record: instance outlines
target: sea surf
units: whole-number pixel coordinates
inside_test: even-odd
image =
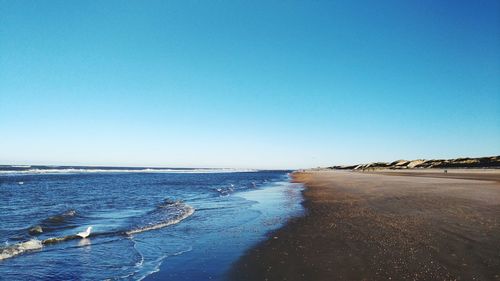
[[[190,280],[208,279],[223,280],[231,264],[249,248],[263,239],[269,231],[278,228],[291,217],[302,212],[300,186],[289,182],[288,171],[275,171],[216,169],[83,167],[23,166],[1,166],[0,171],[0,263],[0,276],[8,280],[51,280],[56,279],[77,280],[159,280],[163,279]],[[85,239],[75,234],[85,230],[90,225],[93,229]]]

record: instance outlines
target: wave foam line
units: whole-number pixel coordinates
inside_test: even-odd
[[[17,170],[0,170],[0,174],[14,175],[19,174],[65,174],[88,173],[172,173],[193,174],[216,173],[226,173],[249,172],[257,172],[260,170],[250,169],[76,169],[70,168],[72,169],[39,169]]]
[[[152,274],[160,271],[160,267],[164,259],[170,256],[178,256],[188,252],[192,251],[192,246],[191,246],[186,250],[185,250],[175,253],[171,255],[165,255],[157,259],[156,260],[155,262],[157,263],[155,267],[150,271],[148,272],[143,276],[137,279],[138,281],[142,281],[143,280],[147,277]]]
[[[27,251],[40,250],[43,246],[42,241],[35,239],[33,239],[28,241],[15,244],[11,246],[8,246],[2,249],[0,249],[0,261],[23,253]]]
[[[185,206],[185,208],[184,212],[172,219],[157,224],[153,224],[146,226],[138,228],[125,232],[127,235],[131,235],[143,232],[162,228],[171,225],[176,224],[187,218],[192,215],[195,211],[196,210],[192,207],[188,205],[183,205]]]
[[[179,223],[190,216],[195,212],[195,209],[189,205],[178,202],[171,203],[167,202],[167,205],[161,205],[160,208],[166,208],[169,206],[173,206],[177,207],[182,206],[182,212],[170,219],[157,223],[153,223],[149,225],[123,232],[123,231],[110,232],[92,233],[89,237],[120,235],[125,235],[130,236],[139,233],[158,229]],[[0,249],[0,261],[6,259],[19,255],[26,252],[42,249],[44,245],[49,245],[71,240],[81,239],[81,237],[74,235],[67,235],[69,236],[57,237],[53,237],[42,240],[33,239],[28,241],[17,243]]]

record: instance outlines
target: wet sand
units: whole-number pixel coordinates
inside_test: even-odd
[[[442,170],[420,171],[349,172],[345,171],[314,171],[294,174],[294,180],[305,184],[304,204],[308,214],[291,221],[283,228],[269,235],[269,239],[247,252],[234,266],[229,275],[229,280],[500,280],[500,171],[476,170],[454,170],[444,174]]]

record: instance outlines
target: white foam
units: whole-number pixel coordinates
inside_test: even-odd
[[[164,255],[156,260],[156,264],[153,269],[145,274],[136,280],[140,281],[144,280],[147,277],[152,274],[160,271],[160,267],[164,259],[168,257],[168,255]],[[192,251],[192,247],[189,247],[189,249],[172,254],[171,256],[176,256],[184,254],[184,253]]]
[[[176,224],[187,218],[192,215],[195,211],[195,209],[189,205],[185,205],[185,209],[183,213],[179,215],[174,218],[160,223],[147,226],[131,230],[126,232],[127,235],[131,235],[143,232],[162,228],[171,225]]]
[[[257,172],[260,170],[250,169],[230,169],[228,168],[220,169],[154,169],[149,168],[145,169],[103,169],[95,168],[97,169],[81,168],[72,168],[64,169],[66,168],[57,169],[59,168],[49,169],[36,169],[20,170],[0,170],[0,174],[65,174],[88,173],[191,173],[195,174],[208,173],[225,173],[248,172]]]
[[[0,260],[6,259],[23,253],[27,251],[37,250],[42,248],[44,246],[43,245],[41,241],[36,239],[33,239],[28,241],[19,243],[0,249]]]

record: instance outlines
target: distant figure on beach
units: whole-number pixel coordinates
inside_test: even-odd
[[[447,173],[447,170],[445,168],[444,173]]]

